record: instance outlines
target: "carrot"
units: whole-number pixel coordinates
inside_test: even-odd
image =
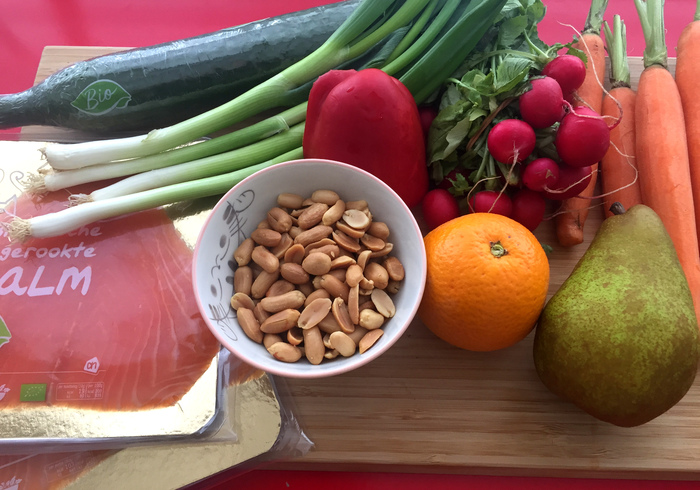
[[[603,81],[605,73],[605,50],[603,41],[600,34],[604,13],[607,7],[608,0],[593,0],[588,15],[585,26],[578,41],[572,46],[586,53],[587,58],[586,67],[586,76],[582,85],[577,91],[574,101],[573,106],[586,105],[601,115],[603,98]],[[592,178],[587,187],[576,197],[564,200],[555,219],[558,242],[563,246],[568,247],[583,243],[583,228],[589,212],[590,198],[593,194],[597,179],[598,164],[593,167]]]
[[[700,233],[700,99],[697,93],[697,84],[700,79],[700,1],[698,1],[695,14],[694,21],[688,24],[682,31],[677,47],[677,54],[675,78],[680,94],[684,113],[690,164],[691,182],[695,205],[696,227]]]
[[[664,37],[663,0],[635,0],[645,38],[646,48],[643,55],[644,69],[640,77],[637,91],[635,127],[636,131],[636,155],[643,203],[652,208],[660,217],[674,244],[679,260],[684,271],[695,303],[696,313],[700,319],[700,257],[690,172],[690,167],[682,102],[676,82],[668,69],[667,58],[667,49]]]
[[[607,22],[603,24],[610,62],[610,90],[603,98],[602,115],[614,119],[619,119],[619,124],[612,129],[610,135],[611,145],[599,166],[605,218],[614,215],[609,209],[614,202],[620,202],[626,210],[642,201],[635,160],[635,110],[636,92],[631,88],[629,67],[626,50],[626,27],[619,15],[614,15],[614,33],[610,28]]]

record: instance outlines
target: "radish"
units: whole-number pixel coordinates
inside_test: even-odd
[[[574,167],[560,163],[559,168],[559,178],[554,188],[545,188],[544,192],[546,198],[554,200],[564,200],[578,195],[587,187],[591,180],[593,171],[592,167]]]
[[[456,218],[461,215],[456,198],[446,190],[442,189],[433,189],[426,194],[422,201],[422,209],[425,221],[429,230],[431,230],[452,219]]]
[[[568,97],[583,84],[586,74],[586,66],[582,59],[573,55],[564,54],[557,57],[545,65],[542,71],[543,75],[550,77],[557,81],[561,88],[564,98]]]
[[[564,100],[562,90],[558,82],[550,77],[545,76],[531,80],[531,84],[532,88],[519,97],[519,106],[522,119],[536,129],[547,128],[560,121],[564,115]]]
[[[517,119],[506,119],[496,124],[490,131],[487,138],[487,147],[494,159],[503,164],[512,164],[525,160],[535,148],[536,138],[535,133],[532,127],[524,121]]]
[[[541,192],[546,188],[554,188],[559,177],[559,166],[553,159],[542,157],[534,160],[527,164],[522,174],[522,182],[527,188],[537,192]]]
[[[536,192],[530,189],[521,189],[512,197],[512,211],[511,218],[523,225],[533,232],[542,221],[546,210],[546,201],[542,193]]]
[[[488,213],[499,214],[505,216],[510,217],[512,212],[512,202],[509,196],[504,193],[500,193],[496,191],[485,190],[477,193],[470,199],[470,207],[473,212],[482,213]]]
[[[584,167],[593,165],[599,162],[607,152],[610,144],[610,130],[603,118],[596,112],[586,107],[581,106],[574,109],[564,117],[556,133],[555,146],[560,159],[568,165],[576,167]]]

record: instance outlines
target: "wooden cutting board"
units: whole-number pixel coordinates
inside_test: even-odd
[[[399,342],[378,360],[351,373],[320,380],[279,380],[282,389],[292,394],[292,409],[316,447],[303,457],[273,464],[274,468],[466,473],[517,475],[615,477],[691,479],[700,478],[700,377],[680,404],[662,416],[642,427],[624,429],[600,422],[552,395],[537,378],[532,359],[532,334],[516,346],[493,353],[471,353],[451,347],[431,334],[417,318]],[[560,286],[584,252],[602,220],[602,209],[596,200],[585,227],[585,243],[567,250],[557,245],[551,221],[540,226],[535,235],[552,247],[550,297]],[[112,48],[51,47],[45,48],[36,81],[74,61],[116,50]],[[44,128],[25,128],[22,136],[36,138],[57,130]],[[632,59],[631,68],[635,81],[642,69],[641,60]]]

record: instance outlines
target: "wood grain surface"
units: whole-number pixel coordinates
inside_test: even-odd
[[[507,475],[573,476],[693,479],[700,478],[700,377],[680,404],[652,422],[638,428],[619,428],[596,420],[550,393],[539,381],[532,360],[532,334],[514,347],[491,353],[473,353],[454,348],[433,336],[417,318],[400,341],[378,360],[351,373],[320,380],[279,380],[281,388],[292,395],[293,411],[316,447],[301,458],[272,464],[274,468],[382,471],[472,473]],[[599,200],[595,200],[586,225],[584,243],[566,250],[557,245],[552,222],[544,222],[535,233],[542,242],[552,245],[550,297],[560,286],[584,252],[603,218]],[[38,70],[37,81],[72,62],[116,49],[114,48],[46,47]],[[55,130],[44,128],[24,128],[24,138],[34,138]],[[636,80],[642,68],[640,59],[631,59],[632,77]]]

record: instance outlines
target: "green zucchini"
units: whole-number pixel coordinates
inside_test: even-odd
[[[0,129],[34,125],[54,126],[99,134],[122,132],[142,132],[169,126],[218,106],[243,93],[306,56],[324,43],[358,5],[360,0],[346,0],[341,2],[312,8],[181,40],[106,55],[79,62],[57,72],[35,86],[23,92],[0,96]]]

